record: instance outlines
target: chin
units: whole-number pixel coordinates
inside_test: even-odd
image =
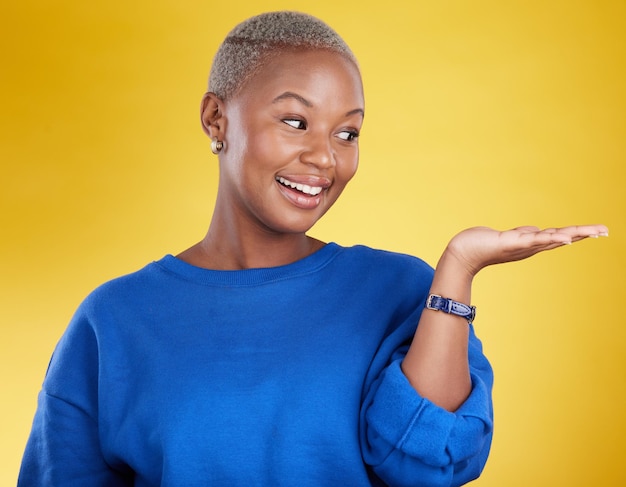
[[[284,219],[274,224],[266,225],[277,234],[302,234],[307,232],[319,221],[319,217],[313,219],[309,217],[305,219],[301,218]]]

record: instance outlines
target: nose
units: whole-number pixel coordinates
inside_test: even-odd
[[[335,157],[330,138],[326,135],[322,134],[314,134],[310,133],[307,141],[307,145],[302,152],[300,158],[303,163],[312,165],[325,169],[335,165]]]

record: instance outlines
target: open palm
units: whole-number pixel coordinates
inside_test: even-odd
[[[470,275],[474,275],[483,268],[490,265],[521,260],[543,251],[549,250],[590,237],[608,236],[608,229],[603,225],[579,225],[559,228],[551,228],[543,229],[533,226],[524,226],[505,231],[499,231],[486,227],[475,227],[464,230],[455,236],[448,245],[448,250],[464,267]]]

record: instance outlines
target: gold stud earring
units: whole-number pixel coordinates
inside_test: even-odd
[[[224,147],[224,142],[216,139],[213,139],[211,143],[211,149],[212,153],[217,155]]]

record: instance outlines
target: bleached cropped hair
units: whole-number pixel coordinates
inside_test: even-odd
[[[209,79],[209,91],[214,92],[219,98],[226,100],[236,94],[258,69],[274,56],[285,50],[296,49],[323,49],[338,53],[358,65],[354,55],[346,43],[330,26],[313,16],[299,12],[287,11],[279,11],[261,14],[250,18],[237,25],[226,37],[220,46],[214,58]]]

